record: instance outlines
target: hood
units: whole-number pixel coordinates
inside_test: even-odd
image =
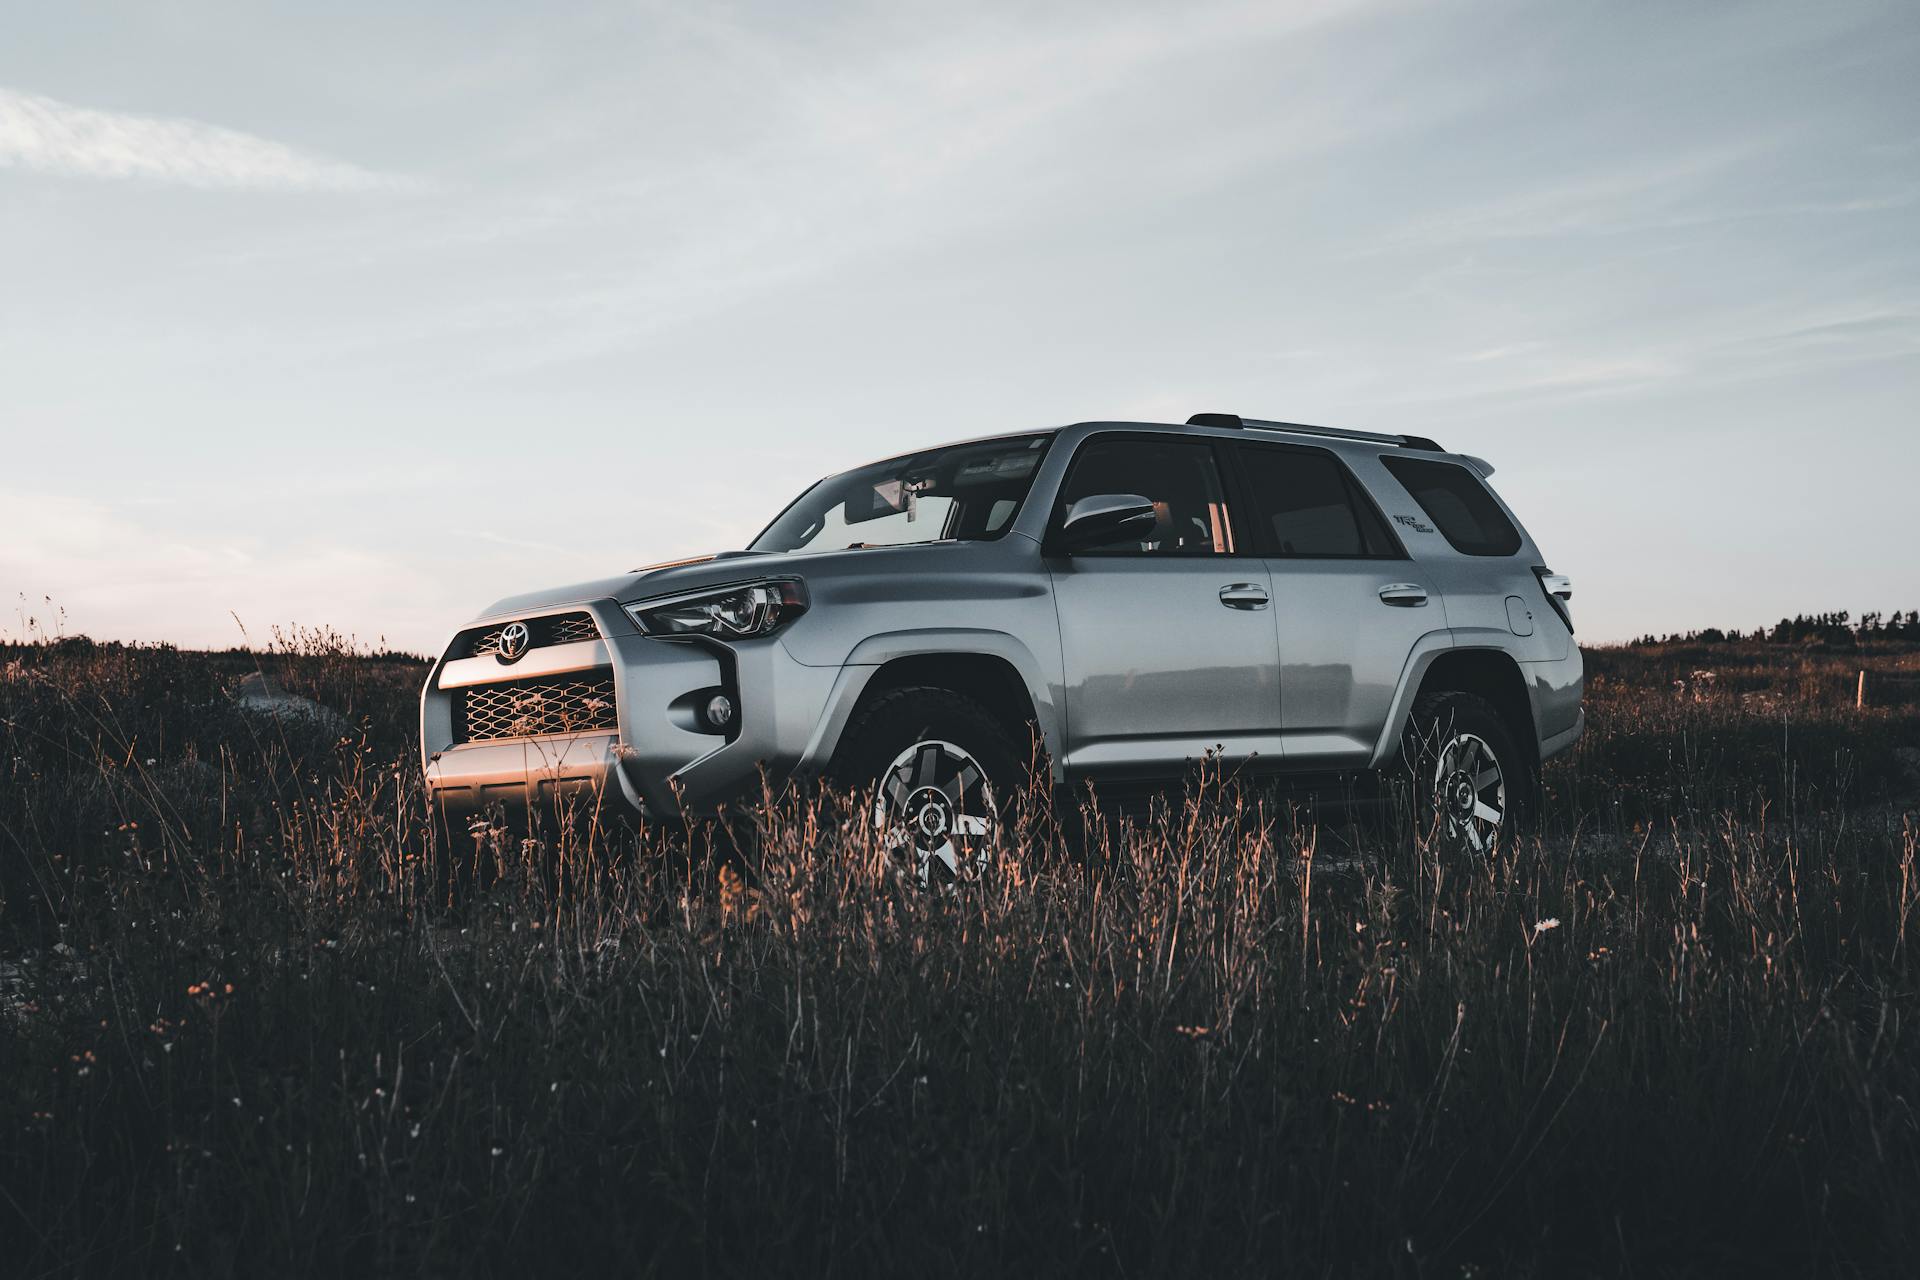
[[[989,546],[993,543],[937,542],[922,544],[796,553],[730,551],[699,559],[676,561],[631,571],[627,574],[509,597],[493,604],[474,621],[487,622],[609,599],[622,604],[773,576],[791,576],[806,579],[816,588],[838,579],[854,578],[868,583],[890,572],[919,576],[936,569],[929,556],[941,560],[957,548]]]
[[[624,602],[725,583],[767,572],[789,570],[808,557],[737,551],[639,568],[620,575],[535,591],[500,599],[481,613],[480,620],[528,613],[608,599]]]

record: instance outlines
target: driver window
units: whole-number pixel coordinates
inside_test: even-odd
[[[1228,508],[1213,452],[1207,444],[1186,440],[1117,439],[1091,442],[1080,452],[1059,498],[1056,521],[1080,498],[1108,494],[1139,494],[1154,504],[1159,523],[1144,539],[1109,544],[1091,549],[1093,554],[1146,555],[1229,555],[1235,550]]]

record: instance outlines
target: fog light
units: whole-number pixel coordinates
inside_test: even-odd
[[[724,729],[731,725],[736,710],[730,698],[724,694],[716,694],[706,703],[705,716],[709,724],[716,729]]]

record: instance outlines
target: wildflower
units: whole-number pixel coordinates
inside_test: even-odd
[[[1536,922],[1533,928],[1535,936],[1559,927],[1561,922],[1556,918],[1551,917]]]

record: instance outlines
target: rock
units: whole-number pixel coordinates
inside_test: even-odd
[[[344,732],[348,726],[345,717],[336,711],[310,699],[289,693],[275,685],[263,673],[255,672],[244,677],[230,694],[237,706],[247,711],[281,718],[305,720],[337,732]]]

